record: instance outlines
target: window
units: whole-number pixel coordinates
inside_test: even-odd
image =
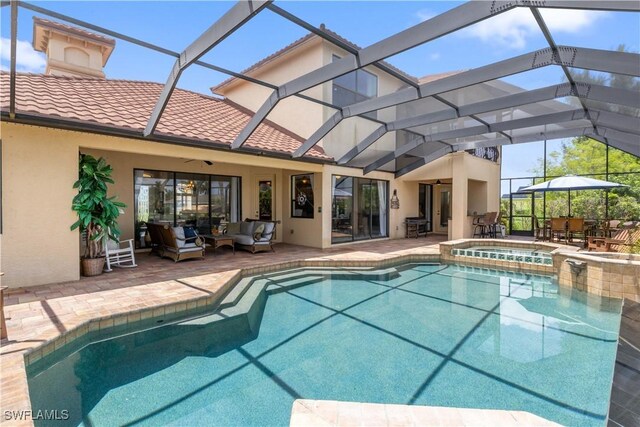
[[[291,193],[292,202],[291,209],[291,216],[295,218],[314,218],[314,205],[313,182],[313,174],[304,174],[302,175],[296,175],[292,176]]]
[[[332,95],[333,104],[337,106],[342,107],[363,101],[372,98],[377,97],[378,89],[378,80],[377,76],[367,71],[360,69],[341,76],[333,80]],[[375,119],[378,113],[374,111],[366,115]],[[340,57],[333,55],[333,61],[339,60]]]
[[[333,182],[332,195],[332,243],[336,243],[385,237],[388,237],[388,217],[389,211],[388,202],[388,181],[349,177],[335,175],[331,178]]]
[[[195,228],[202,234],[211,234],[213,226],[218,226],[222,223],[240,221],[240,198],[241,178],[237,177],[187,173],[179,173],[166,171],[134,170],[134,205],[136,248],[142,248],[148,245],[146,237],[146,222],[152,222],[161,223],[173,226],[191,226]]]

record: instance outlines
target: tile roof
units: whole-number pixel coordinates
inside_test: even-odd
[[[16,112],[59,119],[72,124],[77,123],[95,124],[117,129],[133,131],[141,135],[164,85],[158,83],[126,80],[109,80],[24,73],[16,73]],[[250,120],[251,112],[227,100],[223,100],[181,89],[175,89],[156,129],[156,134],[205,142],[229,145]],[[246,142],[245,147],[281,154],[292,154],[305,139],[269,121],[264,121]],[[9,109],[9,74],[3,71],[0,75],[0,105],[3,112]],[[330,160],[321,148],[316,146],[307,153],[307,157],[325,160]]]
[[[240,72],[240,74],[247,74],[261,67],[271,61],[276,59],[301,45],[305,42],[312,39],[321,37],[313,33],[308,33],[308,34],[266,57]],[[337,33],[330,30],[323,24],[321,24],[320,29],[329,35],[358,50],[362,49],[360,46],[346,39]],[[385,61],[379,61],[390,69],[404,76],[408,79],[416,82],[419,80],[415,77],[410,75],[396,67]],[[210,88],[213,93],[218,93],[219,90],[237,79],[236,77],[231,77],[216,85]]]

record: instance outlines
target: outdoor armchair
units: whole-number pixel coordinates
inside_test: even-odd
[[[199,237],[195,231],[193,237],[185,237],[185,229],[182,227],[172,227],[165,224],[147,223],[152,241],[152,250],[155,243],[157,248],[156,252],[162,257],[173,259],[176,262],[191,258],[204,258],[206,246],[202,238]],[[154,244],[154,237],[157,239]]]
[[[273,245],[273,240],[275,233],[276,221],[270,221],[256,220],[247,218],[245,221],[238,223],[228,223],[224,234],[234,237],[235,245],[240,248],[254,253],[261,251],[270,251],[275,252]]]

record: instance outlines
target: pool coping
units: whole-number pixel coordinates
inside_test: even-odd
[[[389,404],[323,400],[296,399],[292,406],[290,422],[290,427],[314,427],[389,426],[460,426],[489,425],[495,427],[518,426],[559,426],[561,425],[526,411],[465,408],[413,405]]]

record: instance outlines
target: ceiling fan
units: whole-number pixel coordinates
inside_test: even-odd
[[[208,160],[202,160],[192,159],[188,159],[183,163],[187,163],[195,161],[201,161],[205,163],[205,164],[209,166],[213,165],[213,162]]]

